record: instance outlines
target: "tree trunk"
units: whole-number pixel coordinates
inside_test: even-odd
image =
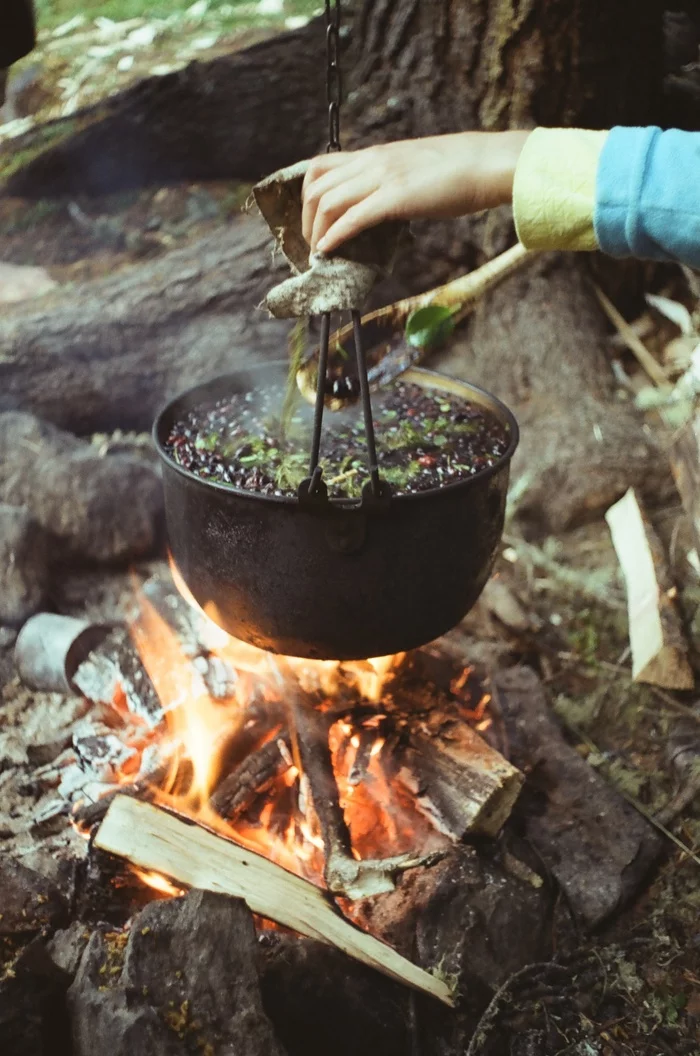
[[[362,0],[355,22],[353,75],[356,87],[347,109],[348,145],[472,129],[526,128],[541,125],[604,128],[616,123],[649,123],[656,118],[661,99],[662,39],[660,6],[619,0]],[[441,359],[444,367],[488,388],[512,405],[524,430],[513,470],[529,482],[521,508],[549,528],[560,529],[597,511],[620,496],[630,484],[648,488],[665,469],[627,405],[613,402],[613,381],[605,350],[605,324],[588,283],[587,258],[548,254],[498,287],[478,308],[464,338]],[[411,291],[435,284],[504,250],[514,238],[510,208],[454,222],[416,224],[414,251],[399,264],[398,276]]]

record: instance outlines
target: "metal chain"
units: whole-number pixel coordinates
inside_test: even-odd
[[[328,153],[342,150],[340,139],[340,110],[342,98],[342,83],[340,65],[340,46],[341,0],[325,0],[327,58],[326,77],[329,129]],[[322,471],[319,465],[320,445],[325,397],[325,382],[329,352],[330,324],[330,313],[324,313],[321,317],[321,333],[314,421],[310,461],[308,494],[313,495],[321,488]],[[353,311],[352,315],[366,439],[372,493],[378,498],[383,493],[379,476],[370,393],[362,337],[359,311]]]
[[[340,133],[340,111],[342,92],[342,83],[340,65],[340,37],[341,15],[340,0],[325,0],[327,59],[326,79],[329,123],[329,139],[327,151],[332,152],[341,150]]]

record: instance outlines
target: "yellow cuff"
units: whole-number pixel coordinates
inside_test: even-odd
[[[599,159],[608,131],[536,128],[527,138],[516,167],[513,189],[513,205],[516,230],[520,241],[528,250],[594,250],[598,248],[594,231],[595,187]]]

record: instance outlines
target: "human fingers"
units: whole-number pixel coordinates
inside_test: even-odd
[[[302,187],[302,196],[306,195],[311,184],[332,170],[345,166],[356,157],[358,152],[350,152],[338,151],[315,157],[310,161],[305,174]]]
[[[319,240],[323,238],[331,227],[342,214],[373,194],[379,189],[369,173],[362,173],[356,177],[343,182],[333,189],[325,193],[319,201],[314,217],[310,243],[312,251],[316,250]]]
[[[362,167],[356,162],[332,167],[317,178],[310,181],[302,190],[302,230],[305,240],[311,245],[313,228],[320,201],[330,192],[351,180],[362,171]]]
[[[332,222],[324,236],[320,238],[316,245],[317,250],[324,253],[332,252],[337,247],[365,230],[378,224],[382,221],[395,218],[394,202],[390,193],[380,188],[347,209]]]

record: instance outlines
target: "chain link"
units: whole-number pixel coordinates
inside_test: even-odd
[[[340,133],[340,111],[342,92],[342,85],[340,65],[340,50],[341,0],[325,0],[327,59],[326,78],[329,124],[329,139],[327,151],[332,152],[341,150]]]

